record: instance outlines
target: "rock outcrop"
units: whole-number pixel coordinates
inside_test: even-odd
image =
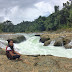
[[[63,39],[63,45],[65,45],[71,42],[72,38],[70,37],[66,37],[64,38]]]
[[[63,44],[62,38],[57,38],[55,41],[54,46],[62,46]]]
[[[72,45],[67,44],[63,46],[66,48],[67,49],[72,49]]]
[[[26,55],[22,55],[21,58],[24,60],[22,61],[16,60],[8,60],[6,56],[4,51],[1,49],[0,50],[0,68],[1,72],[24,72],[22,71],[27,72],[49,72],[47,71],[52,72],[72,72],[72,59],[65,58],[63,57],[59,57],[48,55],[43,55],[39,56],[41,55],[35,56],[31,55],[33,56],[29,55],[31,56],[27,55],[29,56]],[[28,62],[30,62],[28,64],[24,62],[22,62],[26,60]]]
[[[40,42],[44,43],[45,41],[50,40],[50,39],[49,35],[45,35],[47,34],[44,35],[44,34],[39,37],[41,38],[40,41]]]
[[[19,36],[15,38],[13,38],[13,39],[15,43],[19,43],[27,39],[23,36]]]
[[[72,33],[66,33],[62,34],[42,34],[40,37],[40,42],[44,43],[44,46],[48,46],[49,45],[51,41],[55,40],[54,46],[64,46],[67,50],[67,46],[68,48],[72,48],[72,46],[71,45],[67,45],[71,42],[72,38]]]
[[[22,35],[17,35],[13,34],[15,35],[11,34],[5,34],[7,35],[3,34],[5,35],[0,35],[0,39],[1,38],[5,40],[9,39],[13,39],[15,43],[19,43],[27,39]]]
[[[48,46],[51,42],[51,40],[46,41],[44,42],[44,46]]]

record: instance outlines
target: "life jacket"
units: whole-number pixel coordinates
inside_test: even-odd
[[[7,49],[8,47],[7,45],[6,50],[6,54],[7,58],[11,60],[12,58],[13,60],[13,58]],[[12,52],[13,53],[14,53],[13,49]]]

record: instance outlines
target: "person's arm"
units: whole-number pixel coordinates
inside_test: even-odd
[[[21,54],[16,51],[15,50],[15,45],[14,47],[14,53],[15,53],[21,56]]]
[[[7,52],[8,50],[11,56],[15,56],[17,54],[12,53],[12,51],[10,47],[8,47],[7,50]]]
[[[13,51],[10,51],[8,52],[12,55],[10,56],[14,56],[17,55],[11,52]]]
[[[13,52],[21,56],[21,54],[15,51]]]

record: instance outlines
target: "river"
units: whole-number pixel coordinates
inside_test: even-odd
[[[19,33],[25,36],[26,37],[26,41],[19,43],[20,44],[15,43],[14,45],[17,51],[22,54],[27,55],[51,55],[55,56],[62,57],[72,58],[72,49],[66,49],[63,47],[57,47],[53,46],[54,41],[53,40],[49,46],[43,46],[43,43],[39,42],[40,37],[34,35],[36,34],[34,33],[27,34],[23,33]],[[18,32],[17,34],[19,34]]]

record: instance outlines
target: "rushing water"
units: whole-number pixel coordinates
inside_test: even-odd
[[[21,54],[28,55],[50,55],[62,57],[72,58],[72,49],[66,49],[63,47],[57,47],[53,46],[53,45],[55,41],[52,41],[50,45],[48,46],[43,46],[44,44],[39,42],[40,37],[34,36],[36,34],[21,34],[25,36],[27,40],[21,43],[17,44],[15,44],[15,47],[19,49],[18,50]]]
[[[40,42],[39,43],[40,37],[35,36],[35,33],[27,34],[20,33],[21,36],[21,34],[24,35],[26,37],[26,41],[22,42],[18,44],[15,43],[14,45],[16,50],[20,53],[26,55],[50,55],[62,57],[72,58],[72,49],[66,49],[63,47],[57,47],[53,46],[53,45],[55,41],[52,41],[49,46],[43,46],[44,44]],[[18,34],[19,34],[19,33],[18,32]],[[2,39],[2,41],[3,41],[3,40]],[[2,43],[2,45],[3,45],[3,44]]]

